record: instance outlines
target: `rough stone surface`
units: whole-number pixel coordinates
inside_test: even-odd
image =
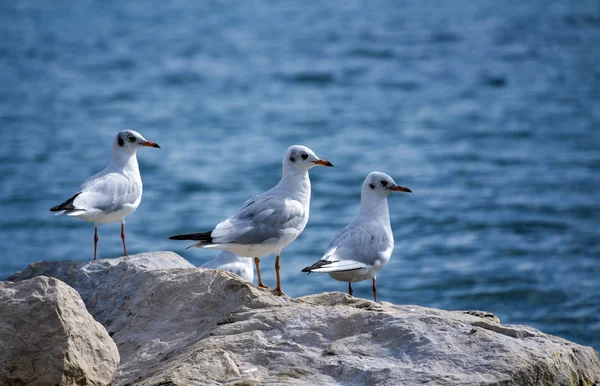
[[[72,288],[56,279],[43,276],[17,283],[7,282],[0,282],[0,385],[108,385],[112,380],[119,364],[119,354],[116,346],[103,326],[92,318],[77,292]]]
[[[52,268],[53,272],[80,292],[90,311],[110,332],[120,351],[121,363],[113,385],[285,384],[360,384],[529,385],[592,385],[600,380],[600,361],[595,350],[541,332],[528,326],[498,324],[490,313],[482,312],[480,317],[461,311],[445,311],[415,306],[399,306],[350,297],[341,293],[328,293],[295,299],[274,296],[267,290],[260,289],[227,272],[196,268],[159,270],[165,257],[167,266],[173,268],[173,255],[147,254],[155,265],[138,266],[138,257],[132,256],[115,263],[99,262],[90,274],[90,265]],[[14,281],[50,271],[39,262],[35,267],[13,276]]]
[[[70,261],[54,261],[50,262],[42,261],[30,264],[26,269],[11,276],[6,280],[17,281],[43,275],[58,278],[77,290],[84,301],[88,310],[96,320],[105,325],[103,314],[109,314],[136,290],[129,285],[129,278],[140,272],[181,268],[194,268],[194,266],[177,254],[170,252],[159,252],[144,253],[111,259],[102,259],[95,261],[78,262]]]

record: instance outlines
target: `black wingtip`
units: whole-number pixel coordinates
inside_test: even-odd
[[[302,271],[303,272],[308,272],[309,275],[311,273],[313,269],[323,267],[321,266],[327,265],[333,263],[333,261],[321,260],[319,260],[311,266],[303,268]]]
[[[174,240],[188,240],[204,242],[208,243],[212,243],[212,239],[211,234],[213,232],[202,232],[204,233],[199,233],[187,234],[177,235],[169,237],[169,239]]]
[[[189,236],[187,235],[176,235],[174,236],[170,236],[169,239],[172,240],[190,240]]]
[[[82,193],[80,192],[79,192],[64,202],[51,208],[50,211],[52,212],[66,210],[74,210],[76,209],[73,204],[74,200]]]

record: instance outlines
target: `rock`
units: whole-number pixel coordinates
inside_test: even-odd
[[[94,320],[86,310],[85,305],[76,291],[57,279],[43,276],[17,283],[0,282],[0,339],[2,346],[0,353],[0,385],[108,385],[112,380],[119,364],[119,354],[116,346],[103,326]]]
[[[416,306],[399,306],[351,297],[341,293],[328,293],[295,299],[274,296],[267,290],[260,289],[227,272],[194,268],[160,270],[164,256],[170,256],[164,264],[173,269],[173,257],[162,252],[145,256],[155,265],[138,265],[139,257],[133,256],[109,264],[102,260],[92,269],[92,264],[46,263],[47,267],[56,264],[52,269],[41,269],[43,263],[14,276],[13,280],[21,280],[32,274],[51,271],[80,291],[89,310],[110,332],[120,351],[121,363],[113,384],[171,385],[226,384],[380,384],[508,385],[513,384],[592,385],[600,380],[600,361],[595,350],[544,333],[527,326],[497,324],[494,314],[483,312],[446,311]]]
[[[65,261],[54,261],[50,262],[42,261],[30,264],[26,269],[10,276],[7,280],[16,281],[27,279],[43,275],[57,278],[74,288],[78,291],[92,316],[106,326],[105,321],[110,321],[109,317],[102,315],[110,315],[114,307],[120,307],[125,299],[133,295],[133,289],[128,286],[129,279],[137,273],[163,269],[186,268],[195,268],[192,264],[173,252],[162,252],[143,253],[117,258],[83,262]]]

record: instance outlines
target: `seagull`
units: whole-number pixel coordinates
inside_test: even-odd
[[[61,204],[54,206],[49,210],[59,215],[77,217],[95,224],[94,245],[94,261],[96,260],[97,244],[99,239],[97,230],[99,223],[121,222],[121,236],[123,244],[124,255],[128,256],[125,239],[124,218],[134,212],[139,205],[142,197],[142,182],[136,155],[136,149],[142,146],[160,148],[156,143],[148,141],[138,132],[131,130],[123,130],[118,133],[113,141],[111,161],[105,169],[89,178],[82,184],[76,194]]]
[[[243,256],[255,256],[254,261],[256,268],[259,287],[266,288],[261,278],[259,257],[271,254],[276,254],[275,266],[276,282],[275,294],[282,295],[280,277],[280,256],[282,249],[296,239],[304,229],[308,221],[311,191],[311,186],[308,173],[309,169],[316,166],[333,166],[330,162],[320,158],[308,147],[297,145],[289,147],[283,159],[282,174],[280,182],[271,189],[246,201],[239,212],[220,223],[211,231],[200,233],[177,235],[169,238],[175,240],[192,240],[198,242],[189,247],[194,247],[225,250]]]
[[[251,283],[254,277],[254,272],[251,258],[239,256],[233,253],[227,251],[223,251],[213,259],[213,260],[202,265],[201,268],[218,269],[228,271],[234,273],[243,279]]]
[[[301,272],[327,272],[334,280],[348,282],[349,293],[352,297],[353,292],[351,283],[371,279],[374,301],[377,301],[376,276],[377,272],[383,268],[390,258],[394,247],[394,240],[390,224],[389,211],[387,203],[387,197],[392,191],[411,192],[408,188],[397,185],[393,179],[385,173],[374,171],[367,176],[362,185],[360,211],[356,218],[336,234],[322,258],[311,266],[304,268]]]

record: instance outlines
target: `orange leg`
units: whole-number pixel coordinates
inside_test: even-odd
[[[274,291],[276,295],[285,295],[281,288],[280,271],[280,256],[278,255],[277,254],[275,263],[276,279],[276,287]]]
[[[258,257],[256,257],[255,256],[254,261],[256,268],[258,280],[258,287],[263,288],[269,288],[269,287],[265,285],[262,281],[260,269],[260,261]]]

